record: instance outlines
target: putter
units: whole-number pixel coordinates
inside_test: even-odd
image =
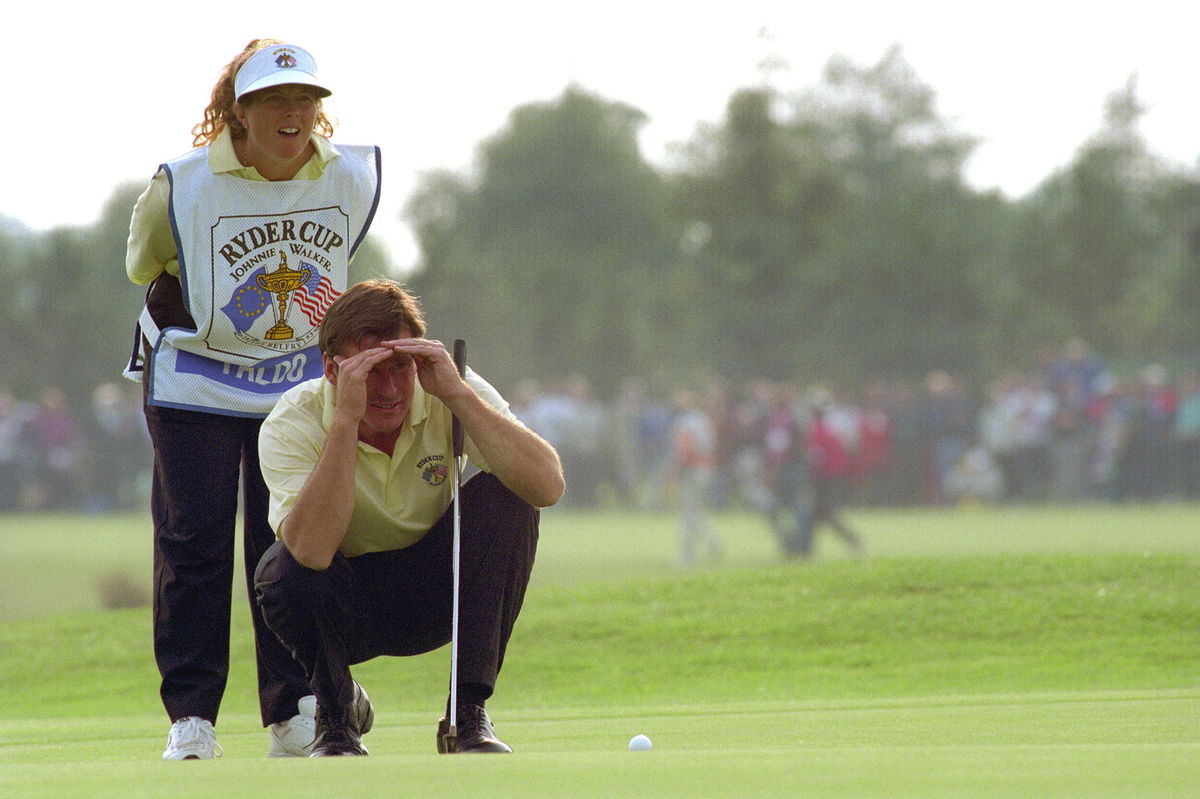
[[[462,475],[463,429],[457,417],[452,417],[453,479],[452,493],[453,515],[452,568],[452,627],[449,726],[444,740],[446,753],[457,752],[457,693],[458,671],[460,570],[461,522],[460,498]],[[453,358],[460,377],[465,377],[466,359],[464,339],[456,339],[453,348]]]

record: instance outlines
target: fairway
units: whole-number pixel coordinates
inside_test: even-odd
[[[761,520],[745,512],[722,515],[725,559],[688,572],[673,566],[676,520],[671,514],[547,511],[534,580],[491,711],[502,735],[517,751],[511,758],[445,758],[433,754],[433,733],[449,667],[447,653],[372,662],[354,669],[378,708],[366,760],[266,760],[266,737],[256,718],[248,621],[236,607],[231,680],[217,731],[225,756],[213,763],[166,764],[158,760],[168,727],[157,698],[147,608],[100,611],[96,581],[118,569],[148,581],[148,525],[139,517],[7,517],[0,519],[0,678],[6,693],[0,716],[0,797],[220,797],[438,796],[469,791],[497,797],[1191,797],[1200,791],[1200,509],[1193,504],[1152,507],[859,511],[849,516],[868,541],[868,558],[853,559],[825,538],[813,563],[779,563]],[[651,736],[651,752],[629,752],[625,745],[636,732]]]

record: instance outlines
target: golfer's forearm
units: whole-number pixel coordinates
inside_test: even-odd
[[[562,496],[565,486],[560,459],[554,448],[534,432],[501,414],[477,397],[475,401],[464,403],[457,411],[465,431],[487,463],[491,472],[513,492],[536,507],[545,507],[555,504]]]
[[[296,561],[309,568],[321,570],[329,566],[348,529],[354,505],[357,444],[357,426],[335,422],[329,432],[321,457],[281,527],[281,537]]]
[[[535,507],[547,507],[556,503],[561,497],[566,487],[559,458],[554,449],[532,431],[523,430],[511,443],[515,446],[507,450],[507,457],[487,456],[493,472],[510,490]]]

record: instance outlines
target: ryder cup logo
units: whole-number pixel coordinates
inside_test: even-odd
[[[422,478],[429,486],[438,487],[445,483],[449,472],[444,455],[431,455],[419,461],[417,468],[422,470]]]
[[[275,52],[279,53],[274,63],[280,68],[286,69],[295,67],[298,62],[291,50],[283,49]]]
[[[344,264],[348,261],[347,220],[339,209],[321,209],[275,218],[222,218],[213,230],[214,305],[220,313],[213,314],[213,327],[246,346],[281,353],[294,352],[315,345],[319,332],[319,323],[344,286]]]

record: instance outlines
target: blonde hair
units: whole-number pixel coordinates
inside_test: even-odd
[[[227,127],[235,140],[245,138],[247,131],[237,119],[233,109],[236,102],[235,81],[238,71],[254,53],[266,47],[284,43],[276,39],[265,38],[253,40],[231,61],[223,68],[213,89],[210,101],[204,112],[203,121],[193,127],[193,146],[198,147],[211,144]],[[333,134],[333,123],[325,114],[318,97],[318,114],[314,131],[329,139]]]

